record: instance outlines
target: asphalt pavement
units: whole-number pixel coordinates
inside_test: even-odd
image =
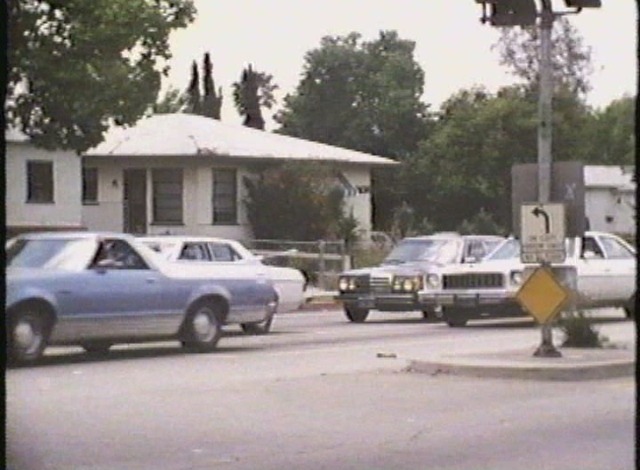
[[[502,349],[499,344],[493,345],[491,349],[481,353],[449,353],[426,354],[418,348],[403,354],[408,363],[407,371],[435,375],[442,374],[492,378],[504,378],[567,381],[596,380],[615,378],[635,375],[637,350],[635,323],[627,322],[628,328],[616,330],[614,334],[607,333],[603,347],[595,348],[574,348],[560,347],[554,343],[560,357],[541,357],[534,354],[539,347],[515,349]],[[306,305],[301,310],[315,311],[340,307],[333,299],[334,293],[316,290],[309,294]]]

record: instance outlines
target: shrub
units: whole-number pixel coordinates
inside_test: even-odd
[[[565,347],[588,348],[599,348],[603,347],[603,342],[605,338],[601,336],[594,327],[591,320],[585,316],[583,312],[579,312],[576,314],[566,314],[559,320],[559,325],[565,337],[562,346]]]

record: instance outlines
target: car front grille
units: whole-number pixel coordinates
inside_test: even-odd
[[[356,288],[354,292],[362,294],[377,293],[388,293],[391,291],[390,280],[385,277],[371,277],[368,275],[361,276],[356,276]]]
[[[370,284],[371,292],[376,293],[391,293],[391,288],[390,279],[386,277],[370,277]]]
[[[493,288],[499,288],[504,286],[504,276],[500,273],[469,273],[467,274],[452,274],[443,276],[443,285],[444,289],[448,289]]]

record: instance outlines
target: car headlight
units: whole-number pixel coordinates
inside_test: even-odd
[[[338,287],[341,292],[355,291],[357,287],[357,281],[356,277],[348,276],[343,276],[345,277],[340,277],[338,283]]]
[[[520,271],[512,271],[510,274],[510,282],[514,285],[518,286],[522,284],[523,280],[523,273]]]
[[[436,274],[431,273],[427,277],[427,283],[429,287],[434,288],[438,288],[440,285],[440,277]]]
[[[422,287],[422,276],[395,276],[392,283],[392,289],[397,292],[414,292],[420,290]]]

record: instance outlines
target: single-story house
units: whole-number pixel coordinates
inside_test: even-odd
[[[630,235],[634,235],[636,231],[636,183],[634,179],[634,167],[585,165],[584,170],[585,200],[585,212],[588,219],[590,229],[595,230]]]
[[[336,180],[345,190],[348,211],[352,211],[365,235],[371,230],[371,168],[395,165],[395,161],[382,157],[225,123],[204,117],[186,114],[164,114],[146,118],[129,128],[113,128],[106,134],[103,142],[80,157],[72,151],[50,151],[34,147],[26,136],[12,129],[5,130],[6,149],[5,160],[6,191],[5,198],[6,236],[26,231],[82,229],[157,234],[169,233],[219,236],[244,240],[252,238],[243,202],[245,195],[243,177],[267,165],[284,161],[317,162],[329,165],[335,170]],[[635,208],[636,183],[633,179],[633,168],[585,165],[584,169],[585,209],[591,229],[634,235],[636,231]]]
[[[242,178],[256,173],[259,168],[285,161],[312,162],[329,165],[336,176],[336,183],[345,189],[346,210],[354,214],[360,228],[366,235],[371,229],[371,167],[397,165],[393,160],[360,152],[225,123],[202,116],[178,113],[156,115],[140,120],[134,127],[110,129],[103,142],[83,155],[82,168],[84,193],[81,219],[88,228],[95,230],[116,230],[139,234],[186,234],[216,236],[237,239],[251,239],[252,235],[243,201],[246,194]]]
[[[73,151],[58,150],[50,151],[34,146],[26,135],[14,129],[6,129],[5,134],[5,211],[6,233],[8,238],[20,232],[43,230],[68,230],[85,228],[82,218],[82,201],[81,158]]]

